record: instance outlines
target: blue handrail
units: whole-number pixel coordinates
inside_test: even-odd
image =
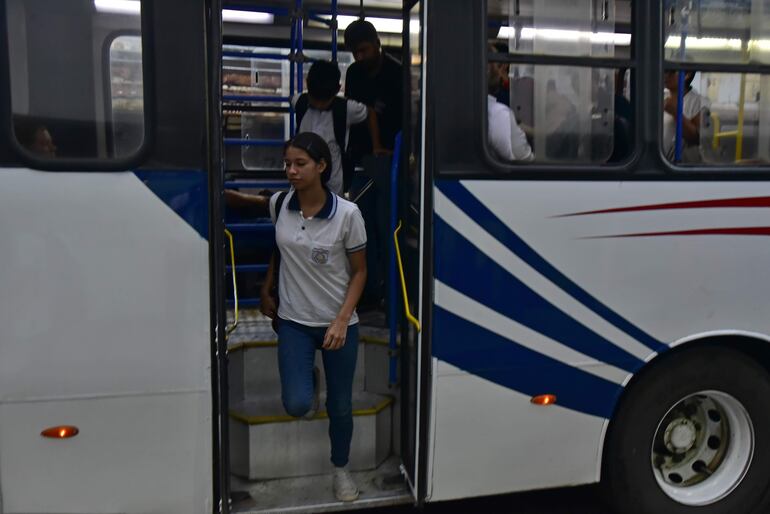
[[[251,233],[270,234],[274,233],[274,227],[272,223],[269,222],[265,223],[230,223],[226,224],[226,228],[232,232]]]
[[[258,272],[263,273],[267,272],[269,265],[267,264],[236,264],[236,271],[251,272]],[[226,266],[228,272],[232,272],[232,266]]]
[[[389,385],[397,384],[398,356],[397,336],[398,322],[397,308],[398,309],[396,262],[395,246],[389,243],[388,292],[389,336]],[[399,165],[402,142],[402,135],[400,131],[396,136],[390,171],[390,227],[389,234],[393,234],[397,229],[398,209],[398,177]]]
[[[239,58],[254,59],[277,60],[288,60],[290,56],[287,54],[254,53],[249,52],[229,51],[222,51],[222,57]]]
[[[225,181],[224,186],[231,189],[238,188],[248,188],[255,189],[259,188],[266,189],[288,189],[289,185],[288,181],[265,181],[261,180],[257,181],[239,180],[234,180],[230,181]]]
[[[272,146],[279,147],[284,145],[286,141],[280,140],[253,140],[249,139],[229,138],[224,138],[224,144],[228,146]]]
[[[290,101],[290,97],[282,96],[269,96],[247,95],[223,95],[222,98],[223,101],[230,101],[253,102],[278,102],[278,103]]]

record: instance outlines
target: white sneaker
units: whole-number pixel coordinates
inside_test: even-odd
[[[315,416],[318,411],[320,402],[320,371],[318,367],[314,365],[313,372],[313,380],[314,394],[312,406],[302,417],[306,420],[312,420]]]
[[[359,491],[347,467],[335,467],[333,483],[333,487],[335,496],[339,501],[350,502],[356,500],[359,496]]]

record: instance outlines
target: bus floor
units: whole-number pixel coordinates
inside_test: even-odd
[[[354,502],[340,502],[335,499],[332,487],[332,473],[327,474],[251,482],[235,476],[231,480],[231,489],[233,493],[232,512],[240,514],[295,513],[333,512],[359,509],[367,507],[385,507],[411,503],[412,497],[400,472],[400,459],[392,455],[376,469],[351,473],[360,490],[360,498]],[[245,498],[244,492],[249,494]]]

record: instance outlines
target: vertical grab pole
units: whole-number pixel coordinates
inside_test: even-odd
[[[297,15],[297,46],[298,50],[297,57],[297,92],[300,93],[303,91],[303,62],[304,58],[303,51],[303,26],[304,16],[302,12],[302,0],[296,0],[295,7]]]
[[[295,92],[294,87],[294,71],[296,52],[295,54],[296,47],[295,43],[296,35],[296,16],[292,14],[291,26],[290,45],[289,59],[288,60],[290,69],[289,72],[289,122],[290,130],[289,137],[292,138],[295,134],[295,121],[293,100]]]
[[[388,293],[389,335],[389,385],[395,385],[398,379],[397,370],[398,355],[397,337],[398,318],[397,313],[397,284],[395,244],[389,244]],[[396,136],[391,165],[390,184],[390,234],[394,233],[397,227],[398,183],[398,174],[400,158],[402,136],[400,131]]]
[[[675,146],[675,152],[674,161],[677,163],[681,162],[683,143],[683,136],[682,132],[683,120],[683,105],[685,81],[685,71],[681,69],[678,73],[677,102],[676,127]],[[689,18],[690,6],[682,7],[679,55],[681,61],[685,61],[686,51],[687,28],[689,23]]]
[[[337,0],[332,0],[331,9],[332,9],[331,32],[332,30],[331,38],[332,36],[332,61],[337,62],[337,35],[338,31],[337,16]]]

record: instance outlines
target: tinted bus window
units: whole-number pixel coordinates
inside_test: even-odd
[[[11,101],[14,134],[23,151],[36,161],[102,162],[109,159],[125,160],[136,154],[144,142],[143,79],[142,75],[140,2],[124,2],[119,9],[113,8],[114,4],[90,0],[7,0],[6,11],[10,65]]]
[[[706,2],[687,2],[679,0],[667,0],[664,4],[664,55],[666,60],[663,84],[663,104],[662,151],[670,161],[678,164],[733,165],[749,166],[770,164],[770,76],[758,73],[745,73],[754,67],[770,64],[770,8],[766,2],[747,0],[718,0]],[[730,66],[742,65],[740,72],[731,72]],[[701,72],[697,65],[707,65],[709,72]],[[678,122],[680,97],[682,121]]]
[[[631,54],[631,1],[560,0],[545,2],[509,0],[488,2],[488,20],[489,52],[499,57],[491,57],[487,67],[488,105],[488,149],[493,157],[503,161],[524,162],[597,164],[621,161],[631,154],[634,123],[628,84],[628,70],[623,67],[613,68],[599,67],[592,64],[594,58],[628,59]],[[575,65],[518,64],[515,56],[532,54],[574,58]],[[508,53],[507,62],[501,57]]]

